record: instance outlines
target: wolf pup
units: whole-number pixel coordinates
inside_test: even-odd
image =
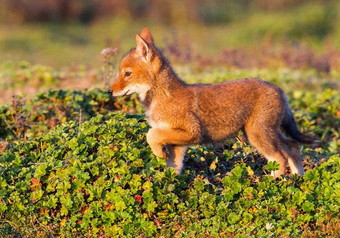
[[[282,90],[273,84],[257,79],[243,79],[235,81],[215,84],[187,84],[179,78],[161,52],[154,44],[154,40],[148,29],[144,28],[141,35],[136,34],[136,48],[131,50],[121,61],[118,79],[113,84],[107,92],[115,96],[123,96],[137,93],[146,111],[146,115],[151,128],[147,134],[147,141],[155,155],[167,159],[167,166],[174,167],[179,174],[182,168],[183,160],[188,145],[222,142],[227,138],[233,136],[240,130],[244,131],[249,142],[269,161],[277,161],[281,168],[272,174],[276,177],[285,174],[288,164],[292,173],[303,175],[304,171],[298,143],[307,144],[312,144],[316,141],[312,137],[302,134],[298,129],[286,98]],[[287,138],[282,134],[281,130],[291,138]]]

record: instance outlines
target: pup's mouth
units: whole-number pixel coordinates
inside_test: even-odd
[[[130,91],[131,90],[127,90],[124,94],[118,94],[112,93],[112,96],[117,97],[121,97],[129,95]]]
[[[125,96],[129,95],[128,92],[129,94],[129,90],[127,90],[124,94],[123,96]]]

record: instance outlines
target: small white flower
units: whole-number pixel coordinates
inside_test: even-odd
[[[271,223],[266,223],[266,228],[267,230],[271,230],[273,228],[273,224]]]
[[[106,48],[101,51],[101,55],[103,55],[105,57],[111,56],[115,55],[118,50],[118,48]]]

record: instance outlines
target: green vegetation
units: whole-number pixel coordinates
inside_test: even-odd
[[[339,205],[340,157],[335,155],[320,165],[310,170],[302,177],[297,176],[276,181],[260,172],[260,177],[253,172],[259,166],[253,162],[233,164],[239,160],[251,160],[254,155],[244,157],[246,147],[234,146],[218,157],[214,149],[193,148],[189,150],[187,165],[182,175],[178,177],[173,169],[165,169],[165,161],[154,156],[144,138],[149,126],[141,116],[116,113],[96,116],[85,122],[70,121],[53,129],[45,135],[25,142],[12,143],[0,158],[1,188],[0,199],[1,235],[18,234],[36,235],[61,234],[65,236],[74,236],[81,235],[90,236],[103,234],[121,236],[194,236],[205,237],[257,235],[262,236],[298,236],[302,235],[333,236],[339,233]],[[228,164],[232,169],[224,176],[216,173]],[[194,172],[195,167],[204,167],[203,163],[209,165],[210,171]],[[205,173],[212,173],[217,179],[209,182]],[[270,171],[272,164],[268,164],[266,168]]]
[[[248,76],[260,77],[284,88],[287,93],[297,121],[302,130],[321,139],[320,146],[302,147],[306,172],[305,176],[289,176],[277,181],[266,175],[277,167],[277,163],[269,163],[244,141],[242,133],[235,139],[228,140],[223,146],[191,146],[187,154],[183,173],[177,177],[174,170],[165,166],[165,160],[154,156],[146,142],[145,136],[149,127],[143,115],[143,109],[135,96],[115,99],[108,96],[104,90],[96,89],[79,91],[65,90],[51,90],[38,94],[25,102],[19,97],[13,99],[12,104],[0,107],[2,150],[0,160],[0,235],[13,237],[17,235],[38,236],[46,237],[53,234],[63,237],[78,236],[100,236],[189,237],[193,236],[204,237],[234,236],[281,237],[313,236],[334,237],[339,233],[340,159],[339,155],[340,141],[340,96],[338,92],[338,80],[330,79],[315,71],[288,70],[284,71],[258,70],[218,70],[192,72],[185,67],[178,69],[180,76],[188,82],[218,82]],[[57,75],[50,83],[57,84],[60,79]],[[29,67],[28,72],[35,72],[36,66]],[[111,112],[118,110],[130,113]]]
[[[129,98],[123,98],[115,99],[109,96],[105,91],[97,89],[82,91],[49,90],[47,93],[39,93],[34,97],[24,103],[17,97],[12,98],[12,104],[9,106],[0,106],[0,123],[1,127],[0,134],[0,138],[10,141],[21,139],[28,137],[33,137],[42,135],[55,126],[70,120],[76,120],[81,121],[86,120],[98,114],[105,114],[110,110],[119,110],[127,112],[141,112],[142,108],[137,99],[136,95]]]
[[[55,70],[50,67],[39,65],[32,65],[25,61],[24,61],[19,64],[16,64],[11,62],[7,62],[1,65],[0,66],[0,86],[3,90],[7,90],[13,88],[21,88],[29,86],[36,87],[46,87],[57,86],[60,82],[63,76],[61,73]]]

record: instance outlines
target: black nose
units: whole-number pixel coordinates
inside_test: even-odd
[[[112,95],[112,91],[113,90],[109,89],[107,91],[108,94]]]

